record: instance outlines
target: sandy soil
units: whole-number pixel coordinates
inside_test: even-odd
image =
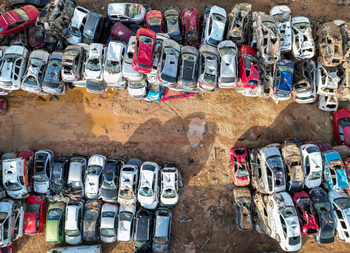
[[[255,232],[238,232],[233,219],[233,186],[232,177],[229,167],[229,149],[234,145],[245,145],[250,147],[281,141],[285,138],[293,136],[300,137],[307,141],[323,140],[333,143],[333,135],[328,113],[319,111],[315,105],[298,105],[291,100],[277,105],[271,100],[244,97],[231,90],[220,90],[211,94],[201,94],[189,99],[159,103],[151,103],[129,99],[127,91],[114,91],[100,96],[86,93],[83,89],[76,88],[56,101],[47,96],[43,96],[46,102],[39,100],[38,96],[19,91],[8,95],[10,109],[7,114],[1,117],[0,124],[2,131],[0,138],[0,150],[4,152],[28,149],[51,149],[57,154],[81,153],[91,155],[95,153],[101,153],[110,157],[137,158],[158,162],[173,161],[180,165],[184,182],[179,203],[174,210],[171,246],[170,252],[238,252],[281,251],[277,242]],[[293,15],[304,15],[314,20],[348,18],[350,7],[338,4],[346,1],[331,0],[307,1],[274,0],[270,1],[251,1],[255,10],[268,12],[271,7],[277,4],[289,4]],[[54,246],[46,243],[43,235],[33,237],[25,236],[16,242],[17,253],[45,252]],[[310,238],[304,238],[301,252],[349,252],[348,244],[338,242],[328,245],[318,245]],[[176,2],[176,7],[196,6],[201,12],[207,4],[216,4],[230,10],[236,1],[216,1],[180,0]],[[112,244],[103,246],[104,252],[132,252],[133,244]],[[103,8],[105,12],[108,1],[89,3],[85,0],[80,0],[83,6],[91,8]],[[144,1],[141,3],[151,3],[163,10],[175,3],[167,1]],[[347,102],[340,107],[350,107]]]

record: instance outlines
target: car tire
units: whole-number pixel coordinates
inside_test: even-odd
[[[267,235],[271,236],[272,232],[270,227],[268,226],[267,225],[266,230]]]
[[[268,202],[268,196],[266,195],[264,195],[263,198],[264,203],[267,204]]]
[[[276,235],[276,239],[279,244],[281,241],[280,237],[277,233]]]
[[[19,209],[19,204],[15,203],[13,205],[13,209],[12,207],[13,211],[16,211],[16,213]]]
[[[349,66],[349,61],[348,63],[347,61],[343,63],[342,66],[344,69],[348,68]]]

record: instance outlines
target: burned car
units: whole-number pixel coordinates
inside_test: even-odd
[[[182,41],[182,37],[180,25],[180,14],[178,10],[176,9],[169,9],[164,12],[164,16],[166,25],[166,33],[169,35],[170,39],[174,40],[179,43],[183,42]]]
[[[338,97],[337,98],[336,94],[329,94],[327,95],[319,95],[318,108],[321,110],[330,112],[335,111],[338,109],[339,104]]]
[[[350,23],[343,21],[340,25],[341,32],[342,36],[343,50],[344,58],[347,62],[348,61],[350,60]]]
[[[146,13],[146,10],[144,6],[140,4],[128,3],[110,3],[109,2],[107,11],[109,20],[113,22],[121,22],[129,24],[130,23],[140,23],[144,21]]]
[[[248,231],[252,230],[253,226],[252,219],[252,206],[251,193],[249,188],[247,187],[236,187],[233,192],[234,196],[235,221],[238,229],[244,231]]]
[[[265,234],[267,233],[268,223],[268,218],[269,220],[267,209],[266,202],[265,204],[264,198],[265,196],[257,192],[256,192],[253,198],[254,206],[254,217],[255,229],[258,233]]]
[[[100,217],[102,204],[100,200],[88,200],[85,205],[84,209],[83,226],[83,240],[86,241],[95,241],[99,239],[100,237],[99,231],[100,229]]]
[[[104,54],[105,61],[103,65],[103,78],[108,87],[115,88],[125,88],[126,84],[126,83],[123,78],[122,73],[122,63],[126,49],[126,47],[124,43],[111,41],[108,46],[108,50],[105,50],[105,56]]]
[[[220,55],[220,75],[218,80],[218,84],[220,88],[231,88],[235,87],[238,80],[238,59],[239,51],[236,45],[230,40],[227,40],[220,42],[218,46],[218,51]]]
[[[139,166],[132,164],[126,164],[122,166],[120,173],[119,181],[118,200],[117,200],[120,205],[134,205],[136,204],[137,196],[136,194],[137,188],[139,170]]]
[[[87,17],[90,12],[90,11],[80,6],[79,6],[75,8],[74,13],[68,28],[68,33],[65,37],[66,40],[68,44],[77,44],[82,42],[82,31],[85,25]]]
[[[293,57],[298,60],[309,59],[311,59],[315,54],[315,45],[314,40],[312,36],[312,30],[310,22],[308,18],[302,16],[292,17],[292,28],[293,34],[292,51]]]
[[[228,25],[226,39],[232,41],[236,44],[241,46],[242,45],[247,44],[249,43],[250,27],[249,28],[252,18],[252,5],[249,3],[237,3],[232,10],[227,16],[228,20]]]
[[[305,60],[300,62],[296,62],[294,66],[293,85],[293,96],[295,101],[300,104],[307,103],[311,103],[315,102],[316,98],[316,66],[314,61],[310,60]]]
[[[85,50],[82,46],[78,45],[69,45],[65,50],[63,55],[62,62],[63,67],[61,71],[62,79],[63,81],[67,82],[71,82],[79,80],[81,80],[83,63],[85,58]]]
[[[273,81],[274,81],[273,76],[273,65],[268,65],[260,64],[259,74],[260,76],[260,85],[259,85],[257,90],[258,96],[259,96],[263,98],[270,98],[272,93]]]
[[[266,64],[275,64],[280,58],[280,38],[278,33],[278,29],[274,19],[270,16],[265,14],[259,14],[253,23],[252,28],[253,26],[253,40],[252,44],[256,44],[257,49],[259,53],[259,58]]]
[[[198,58],[199,54],[197,49],[195,47],[187,46],[183,46],[181,49],[179,73],[176,87],[181,90],[185,91],[198,92],[197,80],[198,62]]]
[[[286,143],[281,145],[281,152],[284,162],[286,169],[286,174],[287,182],[286,186],[288,191],[299,191],[303,189],[304,185],[304,172],[302,166],[302,161],[301,154],[299,148],[296,144],[292,143]]]
[[[292,38],[291,17],[291,12],[288,6],[282,5],[278,5],[280,6],[275,6],[270,10],[270,14],[274,19],[275,20],[280,38],[281,47],[280,49],[282,53],[285,53],[291,51],[292,47]]]
[[[345,62],[340,66],[338,66],[338,71],[340,79],[341,77],[341,81],[339,84],[337,91],[337,96],[341,102],[342,101],[350,100],[350,68],[349,66],[350,60],[349,60]]]
[[[66,85],[62,80],[61,74],[62,68],[63,51],[54,51],[50,56],[45,73],[43,82],[42,86],[42,90],[47,93],[56,95],[60,95],[65,94],[67,90],[67,86]]]
[[[198,84],[201,90],[206,92],[210,92],[214,91],[218,89],[218,78],[219,58],[219,54],[218,49],[214,47],[209,45],[202,45],[199,49],[200,56],[199,57],[199,67],[198,80]]]
[[[340,30],[336,23],[332,22],[328,22],[321,25],[319,29],[317,30],[318,42],[319,55],[317,59],[318,63],[326,67],[334,67],[340,65],[343,59],[342,36]]]

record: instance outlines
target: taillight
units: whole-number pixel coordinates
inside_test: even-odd
[[[79,77],[75,76],[75,80],[78,80],[78,78]]]

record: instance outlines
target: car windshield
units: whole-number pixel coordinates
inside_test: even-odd
[[[33,203],[28,203],[30,204],[26,204],[26,213],[37,213],[39,210],[39,206],[40,208],[39,204]]]
[[[117,189],[116,188],[116,186],[113,181],[104,181],[102,187],[103,188],[109,190]]]
[[[243,167],[239,167],[236,173],[236,177],[240,178],[244,178],[249,176],[249,172],[244,168]]]
[[[213,20],[219,21],[223,23],[227,22],[226,21],[225,17],[219,14],[213,13],[212,16]]]
[[[267,158],[266,161],[271,170],[281,170],[283,167],[282,160],[280,156],[274,156]]]
[[[236,49],[233,47],[225,47],[223,48],[222,48],[218,51],[220,51],[220,54],[225,55],[236,55]]]
[[[139,38],[140,41],[147,44],[152,44],[154,43],[154,39],[148,36],[144,35],[140,35]]]
[[[350,126],[350,118],[342,118],[338,120],[338,124],[339,124],[344,128]]]
[[[153,190],[150,188],[146,186],[147,187],[141,187],[139,191],[139,193],[141,196],[150,197],[153,195]]]
[[[39,67],[45,64],[45,61],[42,60],[37,58],[31,58],[30,60],[30,64],[34,67]]]
[[[18,57],[19,59],[19,55],[15,54],[5,54],[4,58],[6,62],[14,62]]]
[[[17,182],[6,182],[5,184],[7,189],[10,191],[18,191],[22,189],[21,185]]]
[[[279,209],[280,212],[285,219],[292,216],[296,216],[296,214],[295,210],[293,206],[286,206],[284,207]]]
[[[121,66],[119,62],[117,61],[112,60],[108,60],[107,59],[106,64],[105,70],[108,72],[116,73],[120,73],[121,71]]]
[[[101,228],[100,232],[101,236],[108,237],[114,237],[115,235],[115,230],[112,228]]]
[[[92,58],[88,60],[86,65],[86,69],[90,70],[91,71],[100,71],[101,69],[101,64],[99,58]]]
[[[311,172],[309,178],[311,180],[315,180],[321,178],[322,174],[322,171],[319,171],[315,172]]]
[[[91,221],[93,221],[97,219],[98,213],[98,212],[91,210],[87,210],[86,212],[85,210],[84,219],[84,220]]]
[[[148,20],[149,25],[152,26],[157,26],[161,25],[161,19],[158,17],[157,17],[153,16],[155,17],[150,17]]]
[[[300,23],[298,23],[293,25],[294,27],[300,30],[301,29],[306,29],[310,28],[310,23],[304,22]]]
[[[29,16],[28,15],[24,10],[20,8],[16,8],[14,11],[17,13],[21,21],[27,21],[29,20]]]
[[[277,27],[275,23],[269,21],[265,21],[264,23],[263,21],[263,25],[269,29],[270,29],[275,33],[277,33]]]
[[[49,210],[49,211],[48,215],[47,220],[59,220],[59,217],[60,219],[62,213],[62,209],[54,208],[56,209],[53,209]]]
[[[174,55],[178,58],[180,54],[179,51],[178,51],[171,47],[165,47],[164,50],[167,55]]]
[[[79,28],[71,26],[70,28],[69,26],[69,30],[70,34],[77,37],[81,37],[81,32]]]
[[[162,245],[167,243],[167,238],[165,237],[155,237],[154,240],[155,243],[160,244]]]
[[[175,190],[176,189],[165,189],[163,193],[163,197],[166,198],[175,198],[177,194]]]
[[[120,221],[127,221],[131,222],[133,217],[133,214],[130,212],[124,211],[120,213],[119,218]]]
[[[204,76],[204,78],[203,78],[205,82],[215,83],[215,75],[210,75],[212,74],[205,73]]]
[[[127,84],[131,87],[129,88],[135,88],[133,89],[137,88],[141,88],[145,87],[145,84],[142,82],[130,82]]]
[[[322,203],[318,203],[314,204],[314,206],[318,212],[323,213],[327,213],[331,211],[331,207],[329,203],[327,202],[320,202]]]
[[[249,60],[252,64],[254,64],[258,63],[258,61],[257,57],[256,57],[252,55],[248,54],[244,56],[246,57],[245,58]]]
[[[197,59],[197,56],[193,55],[195,54],[186,53],[184,54],[182,54],[182,56],[183,60],[194,61],[198,60]]]
[[[311,204],[310,199],[306,197],[301,197],[297,199],[297,201],[304,211],[305,211],[309,214],[311,214],[311,209],[310,211]]]
[[[335,199],[334,201],[336,205],[340,206],[341,209],[346,209],[350,208],[350,199],[348,198],[337,198],[339,199]]]
[[[102,212],[102,217],[105,217],[114,218],[115,214],[115,212],[108,211],[106,212]]]
[[[292,67],[288,66],[283,65],[285,66],[280,66],[278,67],[280,71],[285,72],[283,71],[288,72],[289,72],[293,73],[294,69]]]
[[[317,152],[319,152],[319,149],[316,147],[310,147],[306,148],[306,150],[309,154]]]
[[[78,230],[65,230],[65,234],[68,236],[75,237],[80,236],[80,231]]]
[[[102,167],[100,166],[89,166],[88,169],[88,175],[99,175],[102,169]]]
[[[34,180],[34,181],[41,182],[45,182],[49,180],[49,179],[46,174],[36,174],[33,176]]]

